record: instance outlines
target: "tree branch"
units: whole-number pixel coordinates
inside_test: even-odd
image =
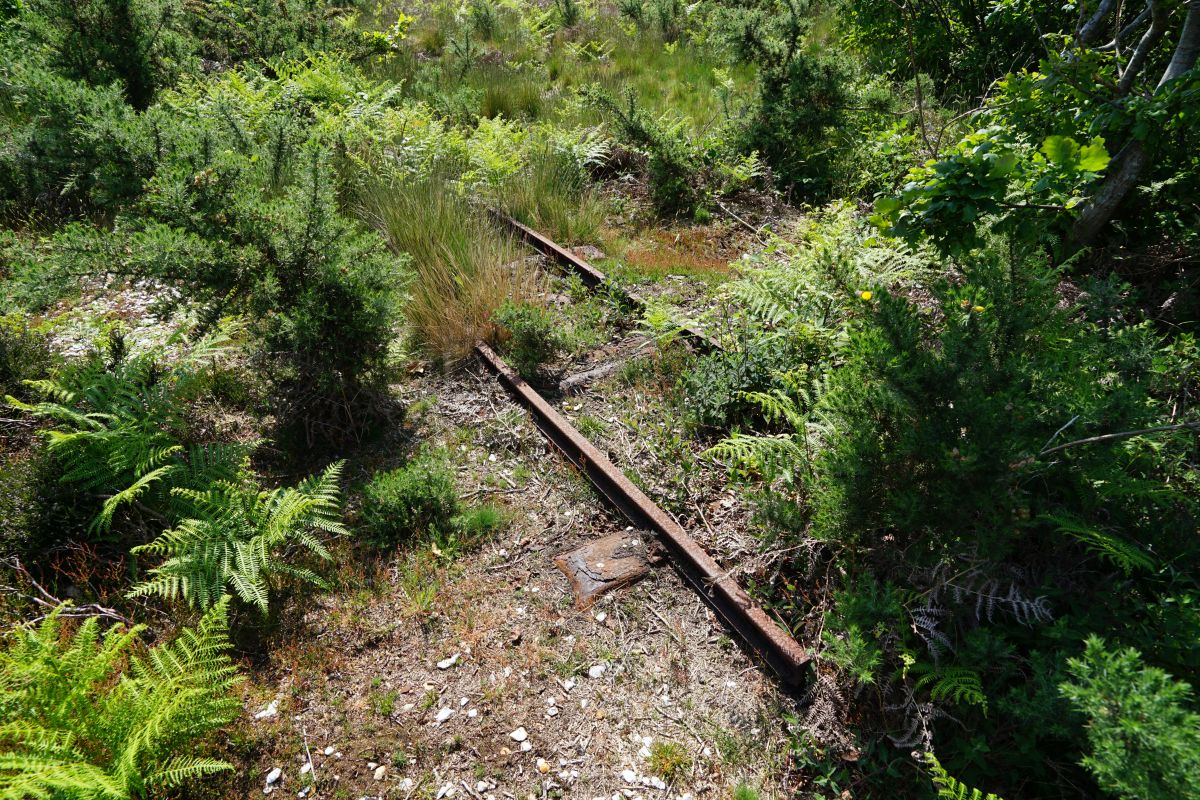
[[[1038,455],[1038,458],[1073,447],[1091,444],[1103,443],[1122,440],[1146,434],[1182,430],[1200,430],[1200,421],[1194,421],[1171,425],[1167,425],[1095,436],[1069,442],[1050,448],[1042,450]]]

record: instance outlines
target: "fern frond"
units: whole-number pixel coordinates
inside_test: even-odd
[[[931,698],[936,701],[948,701],[958,704],[978,705],[986,715],[988,706],[986,694],[983,689],[981,678],[977,671],[965,667],[947,666],[935,671],[929,672],[918,679],[915,686],[916,691],[929,687]]]
[[[1066,534],[1082,544],[1089,550],[1120,569],[1128,576],[1137,571],[1152,571],[1157,565],[1155,558],[1135,544],[1117,535],[1085,524],[1075,518],[1063,515],[1045,514],[1041,518],[1056,525],[1058,532]]]
[[[0,656],[0,800],[79,798],[121,800],[147,796],[147,788],[174,786],[186,779],[226,768],[223,763],[188,753],[189,743],[235,718],[241,705],[228,691],[239,678],[228,654],[228,600],[208,612],[195,629],[183,629],[175,640],[153,647],[142,657],[131,654],[139,629],[112,628],[101,634],[96,618],[86,620],[68,637],[62,636],[61,606],[36,628],[15,630]]]
[[[925,762],[930,772],[937,794],[938,800],[1004,800],[999,796],[992,793],[984,793],[980,790],[969,787],[949,775],[932,753],[925,753]]]

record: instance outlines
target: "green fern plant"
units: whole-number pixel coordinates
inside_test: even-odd
[[[332,557],[317,533],[350,534],[340,521],[340,477],[345,462],[338,462],[294,487],[285,487],[259,492],[248,474],[239,481],[217,481],[204,490],[175,487],[171,493],[189,505],[194,514],[149,543],[132,549],[134,554],[164,555],[167,560],[151,570],[149,579],[133,587],[130,596],[157,594],[170,599],[182,598],[201,610],[215,605],[230,589],[239,599],[267,613],[272,578],[278,574],[322,586],[326,584],[315,572],[291,563],[292,554],[299,549],[327,562]]]
[[[938,800],[1004,800],[999,796],[992,793],[985,793],[977,789],[969,787],[954,778],[947,773],[933,753],[925,753],[924,758],[926,765],[930,772],[937,794]]]
[[[64,636],[61,605],[36,628],[16,628],[0,656],[0,800],[47,798],[67,800],[119,800],[161,793],[194,778],[232,768],[228,763],[192,754],[195,742],[235,718],[241,705],[229,692],[239,679],[227,652],[228,601],[221,601],[205,614],[195,629],[184,629],[173,641],[154,647],[140,657],[134,651],[142,626],[127,629],[118,625],[101,634],[97,618],[85,620],[71,636]]]
[[[45,400],[31,404],[7,396],[8,405],[54,424],[43,433],[51,453],[64,465],[63,481],[105,497],[92,527],[95,532],[109,529],[119,508],[154,497],[165,501],[171,486],[201,486],[214,479],[235,477],[238,463],[253,445],[185,445],[188,399],[203,376],[203,365],[229,347],[229,336],[219,332],[202,340],[182,360],[165,369],[157,352],[129,358],[118,345],[111,361],[99,353],[44,380],[26,381]]]
[[[1138,571],[1152,571],[1157,565],[1156,560],[1147,552],[1135,544],[1116,534],[1102,530],[1093,525],[1087,525],[1068,515],[1045,514],[1040,518],[1056,525],[1058,532],[1068,535],[1083,544],[1086,548],[1123,571],[1127,577]]]
[[[976,670],[964,667],[946,666],[939,669],[926,672],[916,682],[915,689],[919,691],[928,688],[932,699],[938,701],[979,706],[986,715],[988,707],[987,697],[983,688],[981,677]]]

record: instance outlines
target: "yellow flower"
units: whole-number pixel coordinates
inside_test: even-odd
[[[986,309],[980,305],[975,305],[972,309],[973,312],[978,313],[983,313]]]
[[[864,301],[871,301],[873,294],[870,290],[866,290],[859,293],[859,297]]]

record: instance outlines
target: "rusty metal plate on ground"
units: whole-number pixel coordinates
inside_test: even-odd
[[[591,607],[599,596],[606,592],[632,584],[646,574],[650,567],[646,544],[642,536],[636,532],[623,532],[601,538],[557,557],[554,563],[566,575],[572,586],[576,599],[576,606],[581,610]]]

